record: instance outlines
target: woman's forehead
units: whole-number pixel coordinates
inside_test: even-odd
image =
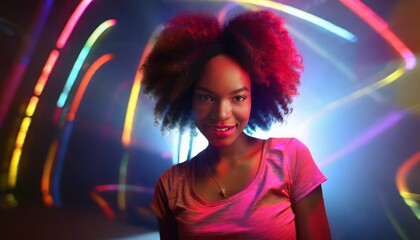
[[[208,88],[213,88],[230,90],[232,91],[241,88],[245,87],[250,88],[250,79],[248,73],[233,59],[226,55],[217,55],[208,61],[201,76],[197,81],[196,86]]]

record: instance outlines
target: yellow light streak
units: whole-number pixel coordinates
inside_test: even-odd
[[[144,73],[140,69],[144,62],[146,57],[152,49],[157,35],[161,30],[162,26],[158,26],[154,31],[145,47],[137,69],[138,69],[137,73],[136,73],[131,92],[127,108],[123,131],[122,136],[122,145],[126,147],[130,146],[131,142],[131,138],[133,125],[135,116],[136,108],[138,101],[140,91],[141,87],[141,81]]]
[[[397,172],[395,180],[399,192],[405,202],[411,209],[420,221],[420,203],[419,205],[420,198],[420,194],[411,192],[407,183],[407,177],[410,171],[416,168],[416,166],[420,166],[420,151],[405,161],[400,167]]]
[[[22,149],[20,148],[15,148],[13,152],[10,166],[8,178],[8,183],[9,187],[14,188],[16,185],[17,173],[18,169],[17,167],[19,163],[22,151]]]
[[[39,101],[39,98],[35,96],[32,96],[27,107],[26,112],[26,116],[31,117],[32,117]]]
[[[313,114],[303,122],[299,128],[303,131],[313,122],[317,119],[329,112],[337,108],[356,100],[371,93],[394,82],[407,72],[404,66],[399,68],[384,78],[368,86],[358,90],[342,98],[337,100],[330,103],[325,107],[321,110]]]
[[[15,148],[22,148],[24,142],[26,137],[29,126],[31,122],[31,118],[29,117],[25,117],[22,122],[21,125],[15,144]]]

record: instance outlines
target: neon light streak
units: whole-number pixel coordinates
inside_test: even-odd
[[[327,157],[323,161],[319,163],[319,167],[323,167],[335,161],[341,157],[358,148],[362,146],[381,134],[382,133],[399,122],[403,118],[407,115],[402,110],[401,112],[397,112],[389,115],[379,120],[371,126],[368,130],[361,134],[354,140],[343,148],[340,149]]]
[[[148,188],[136,185],[127,185],[111,184],[108,184],[104,185],[100,185],[95,187],[95,191],[97,192],[101,192],[114,191],[124,188],[126,191],[130,191],[142,193],[148,193],[152,194],[154,193],[154,189],[152,188]]]
[[[59,55],[59,51],[53,50],[50,54],[39,79],[34,90],[36,96],[32,96],[29,102],[25,112],[26,116],[22,121],[21,126],[16,139],[15,146],[10,163],[10,166],[8,179],[9,187],[14,188],[16,184],[17,174],[23,145],[24,145],[28,129],[30,128],[31,119],[36,109],[39,100],[38,96],[42,93],[44,86]]]
[[[35,110],[39,101],[39,98],[35,96],[33,96],[30,100],[26,110],[26,114],[28,117],[32,117]]]
[[[321,18],[306,12],[290,6],[276,2],[267,0],[233,0],[229,2],[246,3],[266,7],[284,12],[291,15],[316,25],[334,34],[351,42],[356,42],[357,38],[354,34],[336,25]],[[212,0],[215,1],[222,1],[220,0]]]
[[[15,144],[15,148],[13,152],[11,161],[9,169],[8,182],[8,184],[10,188],[14,188],[16,186],[16,182],[18,169],[19,164],[22,151],[22,147],[26,137],[29,126],[31,122],[31,118],[29,117],[25,117],[22,122],[16,140]]]
[[[223,23],[226,16],[228,12],[232,10],[233,9],[239,5],[236,3],[230,3],[226,5],[219,11],[218,18],[219,23]]]
[[[357,15],[361,18],[369,25],[389,43],[404,59],[406,63],[405,68],[409,70],[413,69],[416,65],[416,58],[412,51],[407,47],[405,45],[389,28],[387,23],[383,20],[372,10],[366,5],[359,0],[339,0]]]
[[[306,131],[305,129],[314,121],[328,112],[353,101],[366,95],[370,94],[378,89],[386,86],[392,83],[403,75],[406,71],[404,67],[401,67],[383,79],[380,80],[371,85],[364,88],[358,90],[342,98],[330,103],[326,107],[319,111],[311,115],[311,117],[307,119],[302,123],[300,127],[302,132]]]
[[[67,117],[68,122],[69,121],[73,121],[75,117],[78,108],[88,85],[93,76],[100,67],[104,64],[109,61],[113,58],[112,54],[105,54],[95,61],[89,68],[81,81],[76,93]]]
[[[131,143],[131,138],[132,130],[135,114],[137,104],[141,87],[141,81],[143,74],[142,70],[138,70],[136,73],[128,104],[126,114],[122,136],[122,142],[123,146],[128,147]],[[140,69],[145,59],[152,49],[157,34],[161,31],[162,26],[158,26],[154,31],[145,47],[137,69]]]
[[[58,50],[53,50],[50,54],[46,62],[42,71],[41,75],[38,80],[34,90],[34,94],[37,96],[39,96],[41,95],[49,77],[51,73],[51,72],[55,65],[60,53],[59,52]]]
[[[67,41],[75,26],[79,20],[81,16],[85,11],[92,1],[93,0],[82,0],[77,7],[67,22],[59,38],[56,43],[57,48],[60,49],[64,47],[67,42]]]
[[[55,167],[51,183],[52,186],[51,191],[51,195],[55,206],[61,206],[60,191],[59,192],[60,186],[61,174],[64,163],[65,155],[70,137],[74,121],[69,121],[66,125],[64,129],[60,143],[61,143],[59,147],[56,159]]]
[[[316,53],[325,59],[344,75],[349,79],[355,81],[356,77],[352,70],[351,70],[344,64],[335,57],[330,54],[326,50],[319,46],[315,44],[315,41],[306,35],[297,31],[292,28],[288,26],[286,26],[288,31],[295,37],[301,41],[305,44]]]
[[[18,167],[22,151],[22,149],[20,148],[15,148],[13,152],[10,166],[8,178],[8,184],[10,188],[14,188],[16,185],[16,181],[17,177]]]
[[[82,80],[76,92],[74,100],[67,117],[68,122],[66,124],[58,150],[57,156],[55,162],[55,167],[52,180],[48,179],[51,175],[51,167],[47,166],[43,167],[49,170],[44,172],[45,180],[45,184],[51,182],[52,186],[51,190],[51,194],[47,193],[47,199],[50,195],[52,198],[52,203],[57,206],[61,205],[61,202],[59,194],[61,174],[63,166],[68,143],[71,135],[71,130],[73,126],[73,121],[75,116],[77,112],[78,107],[82,99],[86,89],[95,72],[104,64],[112,59],[112,54],[105,54],[98,59],[90,66]],[[47,164],[52,166],[54,164],[52,160],[47,160]],[[48,198],[46,202],[50,201]]]
[[[94,192],[93,191],[90,195],[93,200],[99,205],[107,217],[114,219],[115,218],[115,214],[111,207],[110,206],[101,196]]]
[[[31,21],[36,23],[32,25],[34,27],[26,30],[25,39],[30,39],[30,41],[23,41],[27,43],[23,50],[23,54],[19,58],[19,62],[15,64],[6,79],[6,83],[4,88],[0,93],[0,128],[1,128],[4,118],[6,115],[18,87],[21,83],[22,78],[25,73],[27,66],[31,59],[31,56],[36,45],[43,30],[53,3],[53,0],[46,0],[42,2],[42,9],[36,13],[37,18]]]
[[[63,107],[68,97],[68,95],[73,85],[82,66],[86,58],[92,47],[101,35],[108,29],[116,24],[116,20],[112,19],[104,22],[100,25],[98,27],[92,34],[88,39],[78,57],[73,67],[67,80],[63,90],[58,100],[57,105],[59,108]]]
[[[124,186],[126,186],[127,178],[127,171],[129,160],[129,154],[126,150],[121,161],[119,172],[119,185],[124,187],[118,189],[118,199],[117,197],[118,205],[119,209],[123,211],[126,209],[126,190]]]
[[[133,185],[107,184],[109,185],[104,185],[96,186],[94,190],[91,194],[92,199],[101,207],[104,212],[108,217],[112,218],[116,217],[114,212],[106,200],[105,200],[98,194],[104,192],[119,191],[117,192],[124,191],[129,191],[143,193],[153,194],[154,190],[153,188],[147,188],[139,186]]]
[[[46,162],[44,166],[43,173],[41,181],[41,189],[44,203],[48,206],[53,206],[54,202],[52,197],[50,193],[50,183],[54,160],[58,147],[58,141],[54,140],[50,147],[47,157]]]
[[[31,122],[31,118],[29,117],[25,117],[22,122],[21,125],[18,135],[15,145],[15,147],[20,148],[23,146],[24,141],[26,137],[26,134],[28,130],[29,126]]]
[[[392,209],[386,202],[383,196],[381,196],[380,199],[381,204],[384,209],[387,216],[395,230],[399,235],[400,237],[400,239],[409,239],[409,238],[405,232],[403,227],[399,224],[397,219],[391,210]]]
[[[411,170],[415,169],[415,167],[420,165],[420,152],[418,152],[408,159],[402,164],[398,170],[396,177],[396,184],[399,192],[401,196],[405,202],[411,209],[419,221],[420,219],[420,193],[411,193],[407,181],[407,176]]]

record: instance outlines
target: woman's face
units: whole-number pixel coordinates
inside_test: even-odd
[[[242,133],[248,123],[251,110],[251,84],[249,75],[241,66],[228,56],[224,55],[218,55],[209,60],[200,79],[199,78],[194,89],[193,104],[194,119],[198,128],[213,147],[226,147],[231,145]]]

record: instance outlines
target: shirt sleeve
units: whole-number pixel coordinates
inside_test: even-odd
[[[294,138],[292,138],[289,143],[288,150],[288,162],[291,181],[291,203],[293,204],[298,202],[301,200],[314,190],[314,189],[327,180],[318,167],[314,161],[310,152],[306,145],[298,140]]]
[[[166,219],[170,217],[172,215],[170,209],[168,199],[168,189],[169,187],[167,183],[169,182],[168,176],[168,172],[164,172],[160,177],[155,187],[155,190],[152,202],[150,207],[152,211],[158,218],[162,219]]]

